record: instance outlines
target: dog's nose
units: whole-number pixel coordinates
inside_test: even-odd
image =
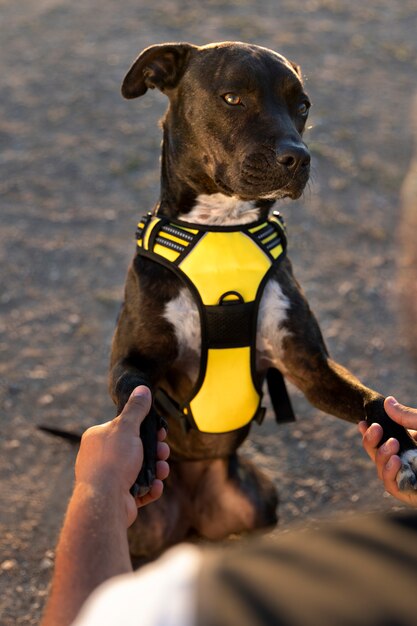
[[[299,169],[307,168],[310,164],[310,155],[306,147],[301,144],[288,144],[284,146],[281,146],[277,151],[277,160],[282,166],[291,171],[295,171]]]

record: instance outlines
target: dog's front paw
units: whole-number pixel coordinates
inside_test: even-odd
[[[402,466],[397,475],[396,479],[398,487],[401,491],[417,490],[417,450],[407,450],[400,455]]]

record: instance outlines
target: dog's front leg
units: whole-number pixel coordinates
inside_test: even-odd
[[[286,361],[289,365],[288,376],[304,393],[311,403],[318,408],[326,412],[355,423],[365,418],[369,425],[375,422],[379,423],[383,428],[384,434],[380,445],[391,437],[395,437],[400,443],[400,457],[402,461],[402,467],[397,478],[398,485],[402,489],[417,489],[417,452],[414,441],[406,429],[391,420],[384,410],[384,397],[365,386],[345,368],[333,361],[324,353],[319,354],[305,353],[301,363],[294,363],[291,357]],[[290,340],[286,349],[287,353],[293,353],[293,347]]]
[[[374,422],[380,423],[384,430],[384,437],[381,444],[392,436],[400,442],[400,455],[403,465],[398,477],[398,484],[403,489],[417,488],[417,452],[415,443],[407,431],[389,418],[383,407],[384,396],[362,384],[352,373],[329,357],[320,329],[301,290],[292,275],[290,263],[286,262],[280,270],[279,281],[275,283],[275,294],[278,288],[281,294],[281,316],[279,332],[274,334],[276,338],[272,360],[285,376],[299,388],[313,405],[325,412],[354,423],[365,419],[369,425]]]
[[[114,364],[110,371],[109,386],[111,396],[117,408],[118,415],[122,410],[133,390],[138,386],[142,385],[146,386],[152,390],[152,386],[151,377],[148,371],[142,369],[129,362],[129,359],[122,359]]]
[[[176,358],[178,353],[178,343],[172,326],[164,317],[165,306],[171,295],[164,281],[164,273],[150,261],[135,256],[128,272],[125,290],[125,300],[120,313],[112,344],[109,383],[110,393],[119,414],[133,390],[137,385],[146,385],[153,392],[156,386],[164,379]],[[152,483],[150,476],[155,475],[156,461],[157,431],[164,423],[153,409],[142,424],[140,433],[144,450],[144,461],[142,473],[146,488]],[[175,285],[171,288],[176,296]]]
[[[143,446],[143,462],[142,467],[134,484],[131,489],[132,496],[143,496],[149,491],[156,476],[157,450],[158,430],[166,424],[157,413],[152,405],[150,411],[141,424],[140,429],[140,435]],[[123,361],[115,364],[110,373],[110,386],[111,394],[116,405],[119,415],[134,388],[140,385],[146,386],[152,390],[152,385],[149,375]]]
[[[141,354],[138,350],[139,341],[136,342],[136,349],[127,349],[126,344],[133,335],[125,335],[122,341],[120,337],[120,330],[124,331],[125,316],[123,313],[113,341],[110,377],[109,383],[111,396],[117,407],[118,414],[121,412],[134,388],[140,385],[144,385],[153,390],[162,373],[162,364],[167,364],[168,359],[160,357],[155,359],[148,355]],[[132,488],[133,495],[143,495],[148,492],[156,475],[157,449],[158,430],[163,426],[167,427],[165,421],[160,417],[152,405],[151,410],[142,423],[140,429],[140,435],[143,445],[144,460],[142,468],[136,481]],[[121,356],[127,352],[128,356]]]

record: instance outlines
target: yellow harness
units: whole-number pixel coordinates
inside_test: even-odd
[[[223,433],[241,428],[254,419],[261,421],[265,412],[261,406],[263,382],[256,373],[255,365],[257,314],[262,293],[270,270],[285,256],[286,242],[284,226],[279,213],[275,212],[268,219],[241,226],[207,226],[148,215],[139,221],[137,235],[137,253],[171,269],[191,291],[200,312],[201,334],[201,356],[199,376],[190,396],[182,406],[176,405],[175,409],[187,424],[205,433]],[[271,395],[275,409],[276,386],[280,387],[281,398],[285,390],[283,379],[277,379],[278,370],[274,370],[274,391]],[[293,417],[290,410],[289,421]]]

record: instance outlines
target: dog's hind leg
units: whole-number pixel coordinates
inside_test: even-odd
[[[155,558],[167,548],[186,539],[190,532],[191,526],[190,501],[187,492],[179,482],[175,470],[175,464],[171,464],[170,477],[164,483],[164,492],[160,499],[151,504],[140,509],[138,516],[134,524],[128,529],[129,548],[133,563],[143,560],[149,560]]]
[[[248,460],[235,454],[226,459],[216,459],[208,462],[202,475],[193,499],[193,526],[195,530],[201,537],[211,540],[218,540],[226,537],[231,534],[274,527],[277,522],[277,513],[278,497],[274,484]]]

